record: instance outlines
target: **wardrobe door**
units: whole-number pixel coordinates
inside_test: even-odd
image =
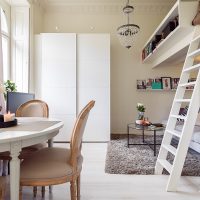
[[[69,141],[76,116],[76,34],[60,33],[45,33],[41,34],[42,40],[42,79],[41,83],[42,87],[41,94],[42,99],[48,103],[50,111],[50,117],[57,118],[63,120],[64,126],[58,135],[53,139],[56,141]]]
[[[90,100],[95,100],[96,102],[94,107],[90,113],[86,127],[83,140],[86,141],[108,141],[110,138],[110,34],[77,34],[77,109],[78,113]]]

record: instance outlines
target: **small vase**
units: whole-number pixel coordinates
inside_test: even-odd
[[[138,120],[143,120],[144,118],[144,112],[138,112]]]

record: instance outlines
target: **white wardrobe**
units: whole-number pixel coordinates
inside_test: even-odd
[[[35,88],[37,98],[40,98],[48,103],[50,111],[50,117],[61,119],[64,123],[64,127],[60,133],[55,137],[54,141],[60,141],[62,142],[69,141],[74,123],[77,115],[84,106],[91,100],[95,100],[96,104],[90,114],[84,135],[83,141],[94,141],[98,142],[103,141],[108,141],[110,138],[110,34],[86,34],[64,33],[43,33],[36,36],[35,61],[36,66],[35,77]]]

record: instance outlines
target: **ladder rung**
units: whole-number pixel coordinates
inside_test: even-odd
[[[181,132],[176,130],[167,130],[165,131],[171,134],[180,138],[181,136]]]
[[[170,116],[178,119],[182,119],[185,120],[186,118],[186,116],[178,115],[172,115]]]
[[[170,173],[171,173],[172,165],[166,160],[161,159],[157,159],[158,162]]]
[[[194,81],[190,82],[181,84],[179,84],[180,87],[184,87],[191,86],[196,84],[196,81]]]
[[[199,35],[193,39],[192,42],[192,43],[198,41],[196,40],[200,40],[200,35]]]
[[[200,64],[195,64],[197,65],[194,65],[190,67],[185,68],[183,71],[186,72],[192,71],[196,70],[200,68]]]
[[[186,103],[191,101],[191,99],[175,99],[174,101],[178,103],[182,103],[185,102]]]
[[[188,57],[194,57],[200,54],[200,49],[198,49],[194,51],[189,54],[188,53]]]
[[[167,145],[163,144],[162,147],[166,149],[166,150],[170,152],[174,155],[176,155],[176,148],[171,145]]]

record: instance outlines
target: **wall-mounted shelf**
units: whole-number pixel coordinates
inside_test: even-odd
[[[185,56],[187,52],[188,46],[192,38],[194,28],[191,24],[192,20],[197,12],[198,2],[197,0],[188,1],[184,1],[178,0],[157,28],[152,35],[148,40],[144,46],[142,50],[143,63],[152,64],[152,68],[163,65],[161,64],[171,63],[178,60],[182,60],[181,57]],[[168,28],[169,23],[173,23],[171,22],[175,20],[175,18],[177,23],[173,30],[165,37],[166,33],[166,27]],[[155,49],[152,48],[152,41],[155,47],[155,36],[162,35],[161,37],[164,38],[157,44]]]
[[[147,91],[152,92],[152,91],[159,92],[176,92],[176,89],[171,89],[167,90],[161,89],[137,89],[137,91],[144,92],[149,92]],[[186,89],[186,91],[193,91],[193,89]]]

